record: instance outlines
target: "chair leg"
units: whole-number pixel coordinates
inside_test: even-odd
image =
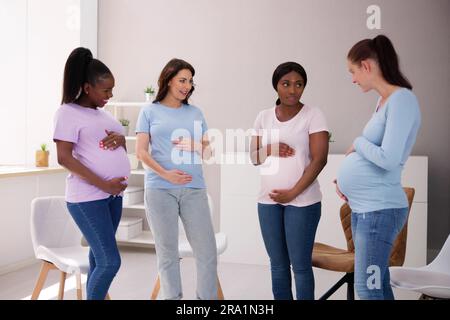
[[[81,275],[80,273],[76,273],[76,282],[77,294],[77,298],[78,300],[82,300],[82,288],[81,279]]]
[[[60,278],[59,291],[58,296],[58,300],[63,300],[64,296],[65,281],[66,279],[67,273],[61,271]]]
[[[37,300],[42,289],[48,274],[48,271],[54,268],[53,264],[50,263],[46,261],[43,261],[43,262],[40,273],[31,297],[31,300]]]
[[[347,286],[347,300],[355,300],[354,295],[354,273],[348,273]]]
[[[158,274],[153,290],[151,296],[151,300],[156,300],[160,289],[160,279],[159,274]]]
[[[217,291],[218,295],[218,300],[224,300],[224,297],[220,282],[219,278],[217,276],[217,287],[218,293]]]
[[[354,300],[354,291],[353,287],[354,281],[354,273],[347,273],[321,297],[320,296],[319,300],[325,300],[327,299],[339,289],[343,284],[347,283],[348,287],[347,288],[347,299],[350,300]]]

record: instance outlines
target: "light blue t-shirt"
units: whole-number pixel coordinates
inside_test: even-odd
[[[151,139],[149,148],[152,158],[167,170],[178,169],[192,176],[192,180],[189,184],[177,185],[173,184],[162,178],[151,169],[146,171],[145,188],[163,188],[167,189],[180,188],[206,188],[203,175],[200,155],[196,152],[190,152],[177,150],[173,142],[181,137],[193,139],[199,143],[207,130],[207,125],[201,110],[193,105],[182,104],[180,108],[171,108],[158,103],[153,104],[142,107],[137,122],[136,133],[148,133]]]
[[[401,175],[404,165],[412,150],[421,122],[421,116],[418,102],[416,97],[412,91],[402,87],[390,95],[382,108],[375,112],[365,127],[362,136],[356,138],[353,144],[356,151],[346,156],[340,167],[337,180],[338,186],[342,193],[348,198],[349,204],[353,212],[361,213],[394,208],[404,208],[409,206],[401,184]]]

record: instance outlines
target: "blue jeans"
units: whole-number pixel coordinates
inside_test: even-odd
[[[395,300],[390,283],[389,263],[392,246],[398,234],[402,229],[407,219],[408,212],[408,208],[397,208],[395,209],[386,209],[372,212],[360,213],[352,212],[351,219],[352,234],[355,247],[355,288],[360,299],[365,300]]]
[[[321,214],[321,203],[320,202],[305,207],[285,206],[278,204],[264,204],[258,203],[258,213],[261,230],[265,246],[270,259],[272,280],[272,289],[275,300],[293,300],[291,286],[291,264],[294,275],[296,291],[296,298],[299,300],[314,300],[314,277],[312,267],[312,253],[316,231]]]
[[[215,238],[206,191],[205,189],[183,188],[168,189],[146,188],[145,195],[145,204],[147,216],[155,242],[158,270],[160,277],[162,299],[182,299],[182,287],[180,271],[180,262],[178,246],[179,228],[179,218],[182,221],[187,238],[192,248],[197,270],[197,298],[203,300],[217,300],[217,251]]]
[[[115,234],[121,218],[122,210],[122,197],[117,197],[111,196],[108,198],[100,200],[76,203],[67,203],[68,210],[81,231],[83,235],[90,247],[89,256],[90,267],[87,280],[86,288],[88,300],[104,300],[113,279],[120,268],[121,260],[115,237]]]

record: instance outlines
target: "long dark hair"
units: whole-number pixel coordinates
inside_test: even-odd
[[[384,35],[379,35],[372,39],[364,39],[355,44],[350,50],[347,57],[352,63],[360,65],[362,60],[365,60],[370,58],[378,62],[383,76],[386,81],[391,84],[410,89],[411,91],[412,86],[408,79],[404,76],[400,70],[398,56],[389,38]]]
[[[66,62],[64,72],[63,91],[61,104],[67,103],[71,103],[78,99],[83,93],[83,84],[88,83],[94,85],[101,79],[113,76],[110,70],[104,63],[97,59],[94,59],[90,50],[82,47],[78,47],[71,52]]]
[[[187,62],[183,60],[174,58],[168,62],[161,72],[158,82],[158,87],[159,87],[157,95],[153,102],[159,102],[163,100],[166,96],[168,92],[169,88],[168,84],[173,77],[181,70],[186,69],[190,70],[193,77],[195,74],[195,70],[192,65]],[[193,85],[186,97],[181,103],[188,104],[189,98],[192,94],[195,89]]]
[[[275,69],[275,70],[272,77],[272,84],[275,90],[277,91],[277,87],[278,83],[283,76],[293,71],[299,74],[303,79],[304,83],[304,87],[306,86],[307,82],[307,75],[305,69],[299,64],[295,62],[286,62],[281,64]],[[281,103],[280,99],[277,99],[276,104],[277,106]]]

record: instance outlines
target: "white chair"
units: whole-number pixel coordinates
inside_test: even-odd
[[[180,220],[179,224],[180,232],[179,244],[178,247],[180,259],[188,257],[193,257],[193,250],[188,241],[185,235],[185,232],[182,224]],[[216,247],[218,256],[222,254],[226,250],[227,246],[227,237],[225,233],[219,232],[215,233]],[[160,278],[158,274],[152,293],[151,298],[152,300],[156,300],[157,297],[160,290]],[[218,300],[224,300],[224,297],[219,278],[217,276],[218,296]],[[211,215],[213,218],[213,206],[212,199],[208,193],[208,202],[210,210]]]
[[[36,258],[42,260],[43,262],[40,274],[31,297],[32,301],[38,298],[44,284],[49,270],[56,269],[61,271],[58,299],[63,299],[65,282],[67,274],[75,274],[77,286],[77,299],[82,300],[81,274],[87,274],[89,268],[88,253],[90,248],[81,246],[82,235],[67,209],[64,197],[57,196],[55,197],[45,197],[35,198],[31,204],[31,238]]]
[[[412,267],[390,267],[391,286],[401,289],[419,292],[428,297],[444,299],[450,299],[450,236],[448,236],[447,240],[436,258],[429,264],[423,267],[414,268]]]

